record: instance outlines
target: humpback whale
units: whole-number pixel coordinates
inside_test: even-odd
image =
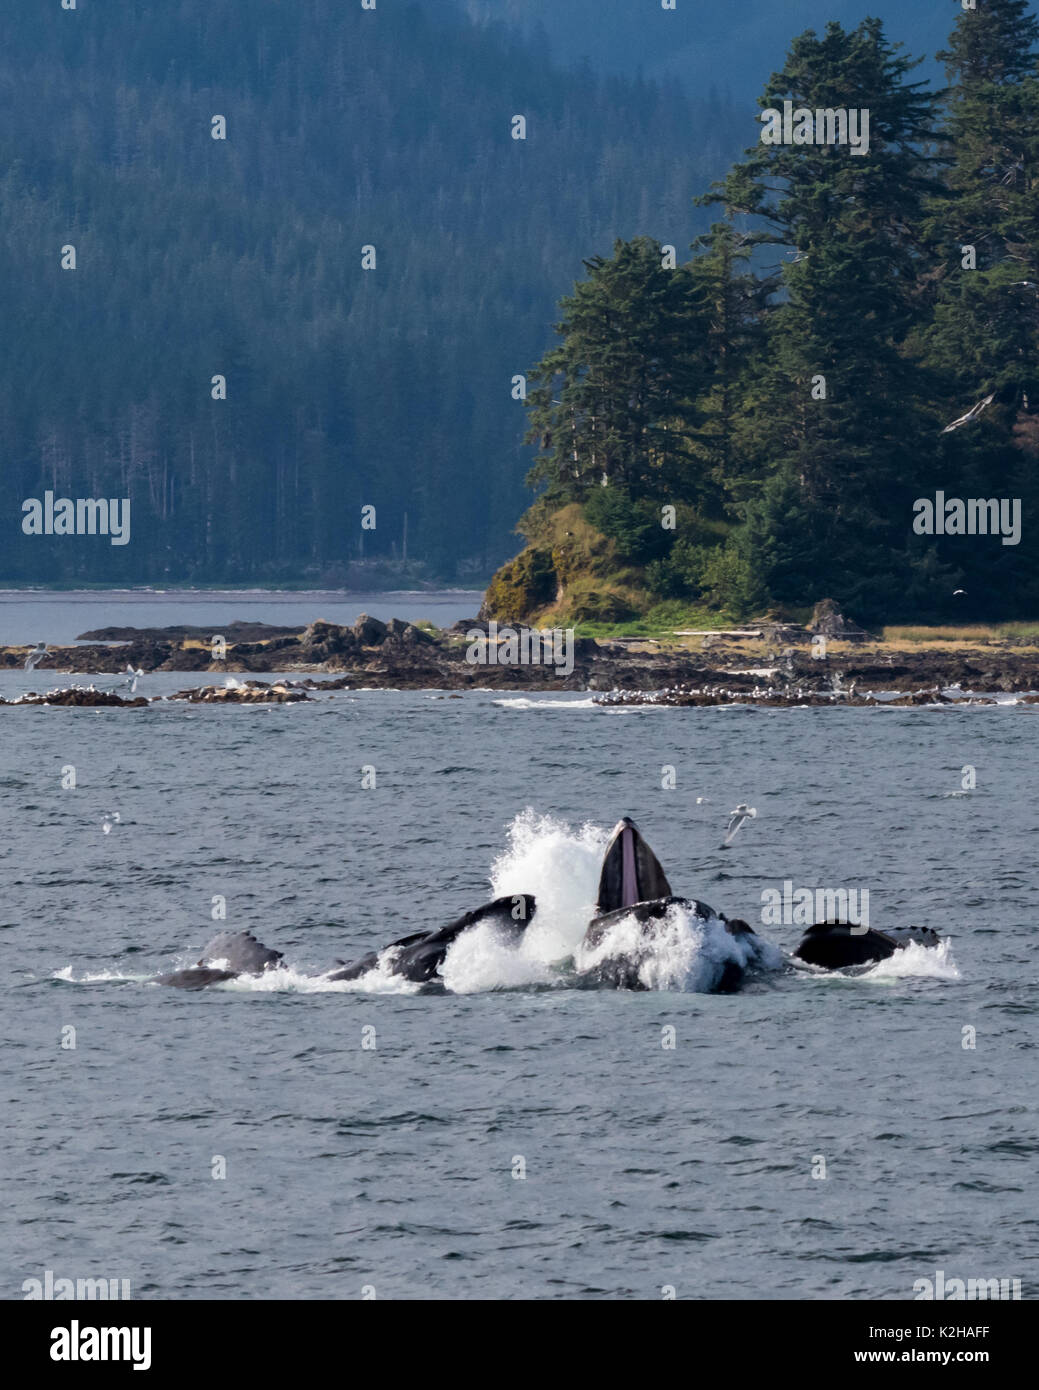
[[[892,956],[914,942],[925,947],[936,947],[941,939],[932,928],[913,926],[881,930],[870,928],[866,930],[842,921],[829,921],[809,926],[793,955],[810,964],[832,969],[879,962]]]
[[[498,899],[464,915],[448,925],[435,931],[422,932],[405,937],[350,964],[337,962],[342,967],[324,976],[331,981],[344,981],[357,979],[385,963],[392,973],[414,982],[425,984],[435,982],[448,950],[464,931],[486,924],[491,925],[513,945],[519,942],[537,908],[533,895],[522,894]]]
[[[249,932],[221,933],[205,947],[195,967],[158,976],[153,982],[189,990],[196,990],[243,975],[260,975],[270,969],[274,969],[283,958],[283,954],[265,947]]]
[[[594,952],[606,946],[606,956],[583,975],[583,982],[639,991],[648,988],[642,978],[642,967],[664,929],[664,923],[672,909],[684,909],[705,925],[713,921],[720,922],[727,933],[747,946],[746,959],[753,959],[759,939],[747,923],[738,919],[729,920],[702,902],[674,895],[663,868],[631,818],[625,817],[616,825],[604,854],[594,915],[585,932],[583,949]],[[732,992],[739,988],[746,970],[738,951],[721,963],[711,992]],[[609,949],[611,929],[632,918],[641,925],[635,945],[627,938],[613,950]]]
[[[489,924],[511,942],[518,942],[536,911],[534,896],[523,894],[498,899],[464,915],[445,927],[404,937],[349,964],[340,961],[321,977],[331,982],[355,980],[383,964],[391,973],[424,985],[435,985],[443,962],[451,945],[468,929]],[[242,976],[258,976],[279,966],[284,954],[267,948],[249,932],[219,934],[204,949],[195,967],[157,976],[153,982],[187,990],[198,990]]]
[[[730,919],[699,900],[674,895],[665,870],[631,818],[625,817],[616,825],[604,852],[593,915],[573,956],[574,974],[565,973],[565,981],[579,988],[611,988],[638,991],[684,987],[720,994],[739,990],[749,967],[779,965],[779,954],[743,920]],[[348,963],[339,960],[319,978],[332,983],[358,980],[376,969],[417,984],[429,991],[444,989],[443,966],[449,950],[466,931],[488,927],[507,945],[518,945],[536,912],[536,899],[528,893],[498,898],[442,927],[414,932]],[[793,954],[796,960],[831,970],[880,962],[914,942],[930,948],[939,945],[939,934],[927,927],[864,929],[845,921],[830,920],[809,927]],[[277,968],[284,958],[247,931],[220,934],[207,944],[194,967],[152,977],[156,983],[186,990],[199,990],[241,977],[257,977]]]

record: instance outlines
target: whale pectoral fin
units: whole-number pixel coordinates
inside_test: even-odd
[[[873,929],[865,929],[845,922],[828,922],[814,925],[808,929],[794,953],[795,957],[808,963],[831,969],[876,962],[891,957],[901,945],[890,934]]]
[[[506,930],[515,939],[524,932],[536,909],[535,898],[530,895],[513,895],[498,899],[470,912],[441,928],[413,934],[398,940],[327,976],[331,982],[356,979],[374,969],[387,951],[396,951],[396,956],[388,963],[392,973],[417,983],[427,983],[435,978],[451,944],[466,930],[489,922]]]
[[[237,978],[239,972],[205,968],[191,968],[155,977],[154,983],[187,990],[201,990],[210,985]]]
[[[511,934],[522,935],[537,909],[535,898],[528,894],[517,894],[499,898],[467,913],[446,926],[430,934],[430,938],[450,942],[467,929],[489,922],[507,929]]]
[[[204,949],[197,963],[201,968],[215,961],[226,961],[228,969],[239,974],[258,974],[269,968],[274,968],[283,957],[283,953],[267,948],[249,932],[221,933],[211,940]]]
[[[393,971],[415,982],[428,983],[437,976],[449,949],[466,930],[489,924],[505,934],[513,941],[518,940],[525,931],[536,910],[536,903],[532,895],[513,895],[497,899],[470,912],[446,926],[419,938],[412,944],[399,943],[403,948],[393,966]]]

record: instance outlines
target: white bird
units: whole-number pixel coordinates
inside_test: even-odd
[[[958,589],[953,592],[953,596],[963,595],[967,592],[962,589]]]
[[[122,823],[120,813],[116,812],[107,812],[103,818],[102,827],[103,833],[107,834],[111,833],[113,825]]]
[[[973,407],[965,414],[945,427],[942,433],[948,433],[974,421],[995,398],[995,393],[992,393]]]
[[[702,796],[696,798],[696,804],[698,805],[705,804],[709,803],[709,798]]]
[[[45,643],[40,642],[35,649],[28,654],[25,660],[24,666],[24,670],[32,672],[47,653],[47,647]]]
[[[730,844],[745,822],[749,819],[756,818],[757,812],[755,808],[750,808],[744,803],[740,803],[730,815],[724,845]]]
[[[113,691],[127,690],[129,694],[133,695],[136,691],[138,680],[144,675],[143,668],[134,669],[131,664],[128,664],[124,673],[125,679],[113,687]]]

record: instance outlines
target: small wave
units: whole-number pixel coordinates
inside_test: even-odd
[[[80,976],[74,975],[72,965],[68,965],[52,973],[52,979],[75,984],[88,984],[122,982],[145,982],[153,978],[153,974],[131,973],[113,968],[105,970],[86,973]]]
[[[593,710],[600,708],[592,697],[567,701],[521,697],[497,698],[492,703],[499,707],[509,709],[546,709],[558,711]]]

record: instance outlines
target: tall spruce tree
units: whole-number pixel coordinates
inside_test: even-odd
[[[986,0],[974,10],[959,11],[947,50],[939,54],[949,74],[942,148],[949,162],[942,196],[935,200],[930,223],[942,266],[933,319],[924,337],[928,359],[938,375],[938,396],[945,421],[958,419],[971,407],[993,398],[973,422],[943,435],[935,482],[948,496],[1020,498],[1025,515],[1020,546],[1005,546],[992,539],[947,537],[935,544],[938,555],[958,565],[965,616],[1022,613],[1039,601],[1039,585],[1030,525],[1039,514],[1039,136],[1039,24],[1025,0]]]
[[[703,313],[708,375],[698,405],[698,424],[692,436],[690,450],[694,466],[703,466],[714,485],[709,500],[724,507],[747,496],[751,460],[743,439],[744,399],[753,382],[766,368],[766,319],[770,299],[779,287],[779,277],[769,273],[756,274],[751,267],[756,248],[764,243],[765,233],[739,233],[728,220],[717,223],[693,244],[694,258],[689,266],[691,286]]]
[[[949,81],[943,143],[950,165],[946,178],[946,195],[937,202],[931,215],[941,253],[942,279],[931,342],[935,361],[952,373],[960,390],[1000,393],[1004,404],[1016,406],[1025,392],[1039,405],[1037,389],[1035,285],[1039,277],[1039,25],[1025,0],[988,0],[978,9],[959,12],[948,50],[938,55],[946,63]]]
[[[612,258],[597,257],[584,262],[589,274],[561,304],[563,317],[556,330],[563,340],[545,355],[532,372],[535,385],[528,398],[530,428],[527,441],[539,444],[540,456],[529,478],[533,484],[548,483],[547,501],[585,500],[592,488],[602,485],[627,490],[659,489],[670,502],[696,488],[686,467],[685,430],[692,424],[695,400],[704,381],[704,328],[687,267],[668,268],[662,244],[645,236],[627,242],[617,241]]]
[[[830,593],[867,619],[881,617],[904,588],[908,540],[921,457],[934,450],[933,431],[921,403],[925,383],[903,349],[920,309],[929,264],[924,226],[926,201],[937,177],[933,153],[936,98],[910,77],[918,64],[886,39],[881,22],[869,19],[850,32],[832,23],[821,38],[811,31],[794,40],[784,69],[772,76],[761,102],[763,110],[781,108],[785,100],[812,112],[841,109],[869,112],[869,153],[854,155],[848,145],[820,143],[758,144],[710,197],[735,214],[763,219],[767,241],[785,250],[784,299],[771,314],[769,332],[770,371],[751,393],[757,461],[762,478],[771,478],[747,518],[756,544],[742,551],[760,590],[787,604],[807,604]],[[794,566],[769,559],[780,552],[799,556]]]

